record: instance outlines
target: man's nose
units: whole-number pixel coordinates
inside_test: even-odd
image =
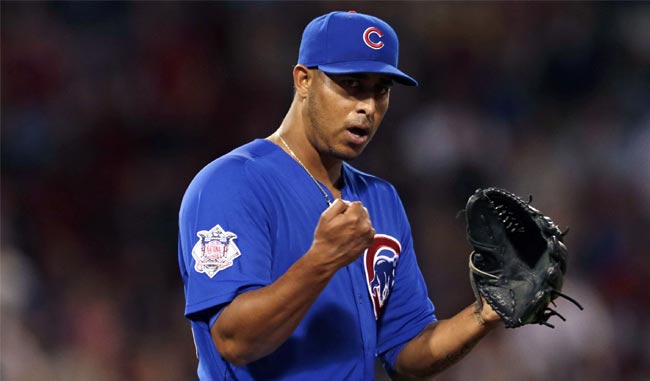
[[[365,97],[358,99],[357,106],[357,113],[364,114],[368,117],[372,117],[376,110],[376,101],[374,97],[370,95],[365,96]]]

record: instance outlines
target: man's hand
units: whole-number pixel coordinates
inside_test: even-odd
[[[475,303],[475,306],[477,309],[475,312],[476,317],[479,324],[484,325],[493,326],[497,324],[501,320],[499,316],[484,298],[483,298],[482,308],[478,309],[478,303]]]
[[[328,266],[335,271],[355,261],[372,243],[375,235],[375,231],[370,220],[368,212],[361,202],[349,202],[337,199],[330,207],[323,212],[315,230],[313,243],[308,253],[317,257],[318,261]]]

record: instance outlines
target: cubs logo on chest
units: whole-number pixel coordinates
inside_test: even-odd
[[[398,240],[388,235],[377,234],[374,239],[373,243],[368,247],[364,253],[364,265],[366,280],[370,298],[372,302],[375,318],[378,319],[394,285],[395,281],[395,273],[398,261],[401,251],[401,246]]]

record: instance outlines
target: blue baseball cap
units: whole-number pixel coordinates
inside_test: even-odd
[[[382,73],[391,76],[396,82],[410,86],[418,86],[416,80],[398,69],[399,41],[396,33],[390,25],[376,17],[351,11],[347,12],[336,11],[326,14],[311,21],[306,27],[303,33],[299,52],[298,63],[310,67],[316,67],[323,72],[331,74],[366,73]]]

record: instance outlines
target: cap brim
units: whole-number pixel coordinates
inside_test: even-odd
[[[374,61],[352,61],[348,62],[342,62],[322,65],[318,65],[319,70],[329,74],[340,74],[363,73],[375,73],[386,74],[399,83],[408,86],[418,86],[418,82],[413,78],[394,67],[386,63]]]

